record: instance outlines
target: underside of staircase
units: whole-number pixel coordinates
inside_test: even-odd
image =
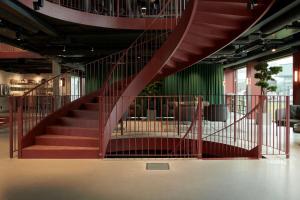
[[[242,0],[190,0],[186,9],[178,24],[174,30],[168,37],[161,47],[157,50],[141,71],[130,78],[125,88],[118,92],[118,97],[125,96],[136,97],[150,83],[155,80],[158,80],[182,70],[200,61],[210,55],[223,48],[237,38],[265,14],[272,4],[272,0],[258,0],[253,10],[248,9],[248,1]],[[99,153],[99,141],[102,141],[99,137],[99,93],[97,93],[86,99],[80,99],[76,106],[66,106],[63,114],[55,114],[55,120],[51,120],[51,123],[46,124],[47,118],[43,121],[45,125],[38,134],[34,135],[34,141],[22,149],[22,158],[93,158],[104,157],[106,147],[111,144],[109,140],[103,141],[103,151],[101,156]],[[129,106],[132,100],[125,102],[117,98],[113,104],[112,109],[107,121],[104,122],[104,135],[108,138],[117,124],[124,114],[123,110],[125,111]],[[105,124],[114,117],[114,124]],[[121,107],[125,109],[115,109]]]

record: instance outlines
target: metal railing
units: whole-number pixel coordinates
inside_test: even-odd
[[[153,97],[147,96],[140,96],[134,99],[128,109],[123,110],[122,104],[132,99],[132,97],[126,97],[122,96],[120,105],[115,108],[124,114],[121,120],[112,118],[109,119],[108,124],[113,124],[117,123],[118,125],[108,139],[109,143],[107,147],[105,156],[108,157],[201,157],[199,147],[200,142],[197,140],[202,139],[197,134],[194,124],[199,124],[196,120],[201,120],[194,115],[197,109],[198,101],[197,97],[193,96],[157,96]]]
[[[46,0],[48,1],[69,8],[89,13],[107,16],[118,17],[129,17],[133,18],[148,17],[156,18],[157,17],[172,17],[176,16],[181,15],[180,11],[184,10],[186,5],[186,0],[172,0],[174,6],[172,12],[164,13],[161,16],[161,10],[163,10],[166,4],[168,4],[169,0],[139,1],[140,0]]]
[[[18,120],[11,120],[11,137],[14,138],[17,134],[17,138],[18,145],[11,145],[11,152],[17,150],[20,158],[21,154],[21,150],[24,146],[24,137],[30,133],[41,121],[67,104],[88,93],[99,91],[100,94],[106,96],[105,100],[105,104],[111,106],[106,108],[105,117],[107,118],[114,104],[117,99],[111,96],[120,96],[122,92],[130,82],[135,75],[143,68],[150,59],[154,53],[163,43],[171,32],[172,28],[176,26],[179,20],[184,7],[178,6],[182,1],[178,1],[168,0],[159,12],[159,16],[170,15],[175,9],[178,15],[172,20],[168,21],[164,21],[162,17],[157,17],[149,24],[147,29],[126,49],[89,63],[83,68],[79,67],[57,75],[30,90],[20,97],[11,97],[10,102],[13,118]],[[162,30],[150,30],[156,23],[161,21],[165,24]],[[75,85],[72,81],[71,77],[77,77],[80,82],[78,87],[75,92],[71,88]],[[72,1],[55,1],[57,3],[70,2]],[[90,82],[86,87],[85,82]],[[72,3],[71,5],[81,5]],[[188,0],[183,1],[188,3]],[[17,149],[12,146],[17,146]]]
[[[127,110],[123,110],[122,103],[115,108],[124,114],[122,119],[114,118],[109,118],[108,124],[118,124],[108,139],[109,143],[107,147],[105,156],[110,158],[123,157],[190,157],[194,158],[239,157],[243,157],[260,158],[264,156],[284,156],[289,157],[290,128],[289,119],[289,97],[283,96],[263,96],[227,95],[203,95],[199,96],[160,96],[148,97],[140,96],[134,99]],[[247,98],[247,112],[243,114],[238,111],[240,99]],[[133,98],[122,96],[121,101],[127,102]],[[232,97],[235,101],[225,101]],[[100,102],[103,102],[104,97],[100,97]]]
[[[156,51],[160,48],[172,32],[172,29],[166,27],[175,27],[178,23],[181,17],[178,15],[172,22],[164,21],[163,18],[157,18],[151,22],[148,29],[143,32],[132,44],[129,48],[107,60],[103,65],[105,66],[109,65],[111,66],[111,70],[107,77],[106,81],[104,82],[100,96],[102,101],[100,105],[104,108],[98,108],[104,112],[101,118],[103,121],[100,126],[100,134],[103,141],[103,148],[100,148],[100,154],[104,155],[103,153],[109,141],[109,136],[116,125],[117,124],[108,124],[108,120],[115,108],[115,106],[124,91],[135,77],[137,76],[151,59]],[[175,7],[175,1],[169,0],[165,5],[165,6],[160,12],[160,16],[173,12]],[[160,30],[151,30],[151,27],[161,21],[165,27]],[[134,100],[133,96],[126,104],[127,104]],[[183,12],[178,10],[178,14]]]

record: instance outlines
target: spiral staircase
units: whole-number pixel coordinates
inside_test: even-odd
[[[273,0],[259,0],[255,3],[247,0],[189,0],[184,10],[177,12],[182,14],[172,16],[174,20],[162,22],[161,18],[153,19],[149,26],[128,49],[103,59],[87,64],[86,68],[87,72],[96,62],[98,67],[107,66],[106,80],[95,88],[91,93],[76,100],[49,114],[29,130],[22,139],[20,158],[105,158],[106,147],[110,145],[110,136],[131,103],[148,84],[184,69],[220,50],[240,36],[259,20],[268,10],[272,6]],[[177,1],[169,1],[160,12],[161,17],[174,11]],[[151,30],[151,26],[156,26],[156,23],[166,23],[165,27],[175,27],[158,30]],[[23,99],[35,94],[34,90],[25,95]],[[130,97],[125,100],[120,97]]]

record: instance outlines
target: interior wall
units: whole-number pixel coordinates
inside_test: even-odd
[[[2,70],[0,70],[0,84],[10,85],[10,81],[11,79],[18,80],[27,79],[34,80],[38,82],[40,82],[41,79],[49,79],[51,76],[51,74],[39,74],[41,75],[35,74],[23,74],[7,72]],[[8,111],[8,97],[6,96],[0,96],[0,113],[7,113]],[[15,92],[15,94],[10,93],[12,94],[10,95],[21,95],[24,93],[22,92]]]
[[[202,95],[206,94],[219,95],[224,95],[224,73],[222,65],[201,64],[197,64],[183,71],[170,76],[162,80],[162,95]]]
[[[9,81],[12,79],[20,80],[25,79],[31,79],[39,82],[42,79],[49,79],[51,76],[51,74],[23,74],[7,72],[2,70],[0,70],[0,84],[9,84]]]

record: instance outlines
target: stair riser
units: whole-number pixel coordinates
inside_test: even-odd
[[[99,154],[98,150],[23,150],[22,153],[22,158],[30,158],[49,159],[84,159],[99,158]]]
[[[77,111],[72,111],[70,115],[73,117],[78,118],[86,119],[97,120],[98,118],[99,113],[97,112]]]
[[[69,129],[64,129],[52,127],[48,127],[46,133],[47,134],[61,135],[72,136],[80,136],[93,137],[97,138],[99,135],[98,130],[83,130],[70,127]]]
[[[99,109],[99,104],[95,104],[97,103],[93,104],[84,104],[84,108],[88,110],[93,110],[98,111]]]
[[[61,119],[60,120],[60,124],[64,126],[78,127],[83,128],[98,128],[99,122],[98,120],[86,120],[78,119],[72,118],[74,119],[68,118],[70,119],[63,118]]]
[[[99,146],[99,142],[97,140],[89,139],[72,139],[54,138],[36,138],[36,144],[38,145],[55,146],[68,146],[85,147],[95,147]]]

